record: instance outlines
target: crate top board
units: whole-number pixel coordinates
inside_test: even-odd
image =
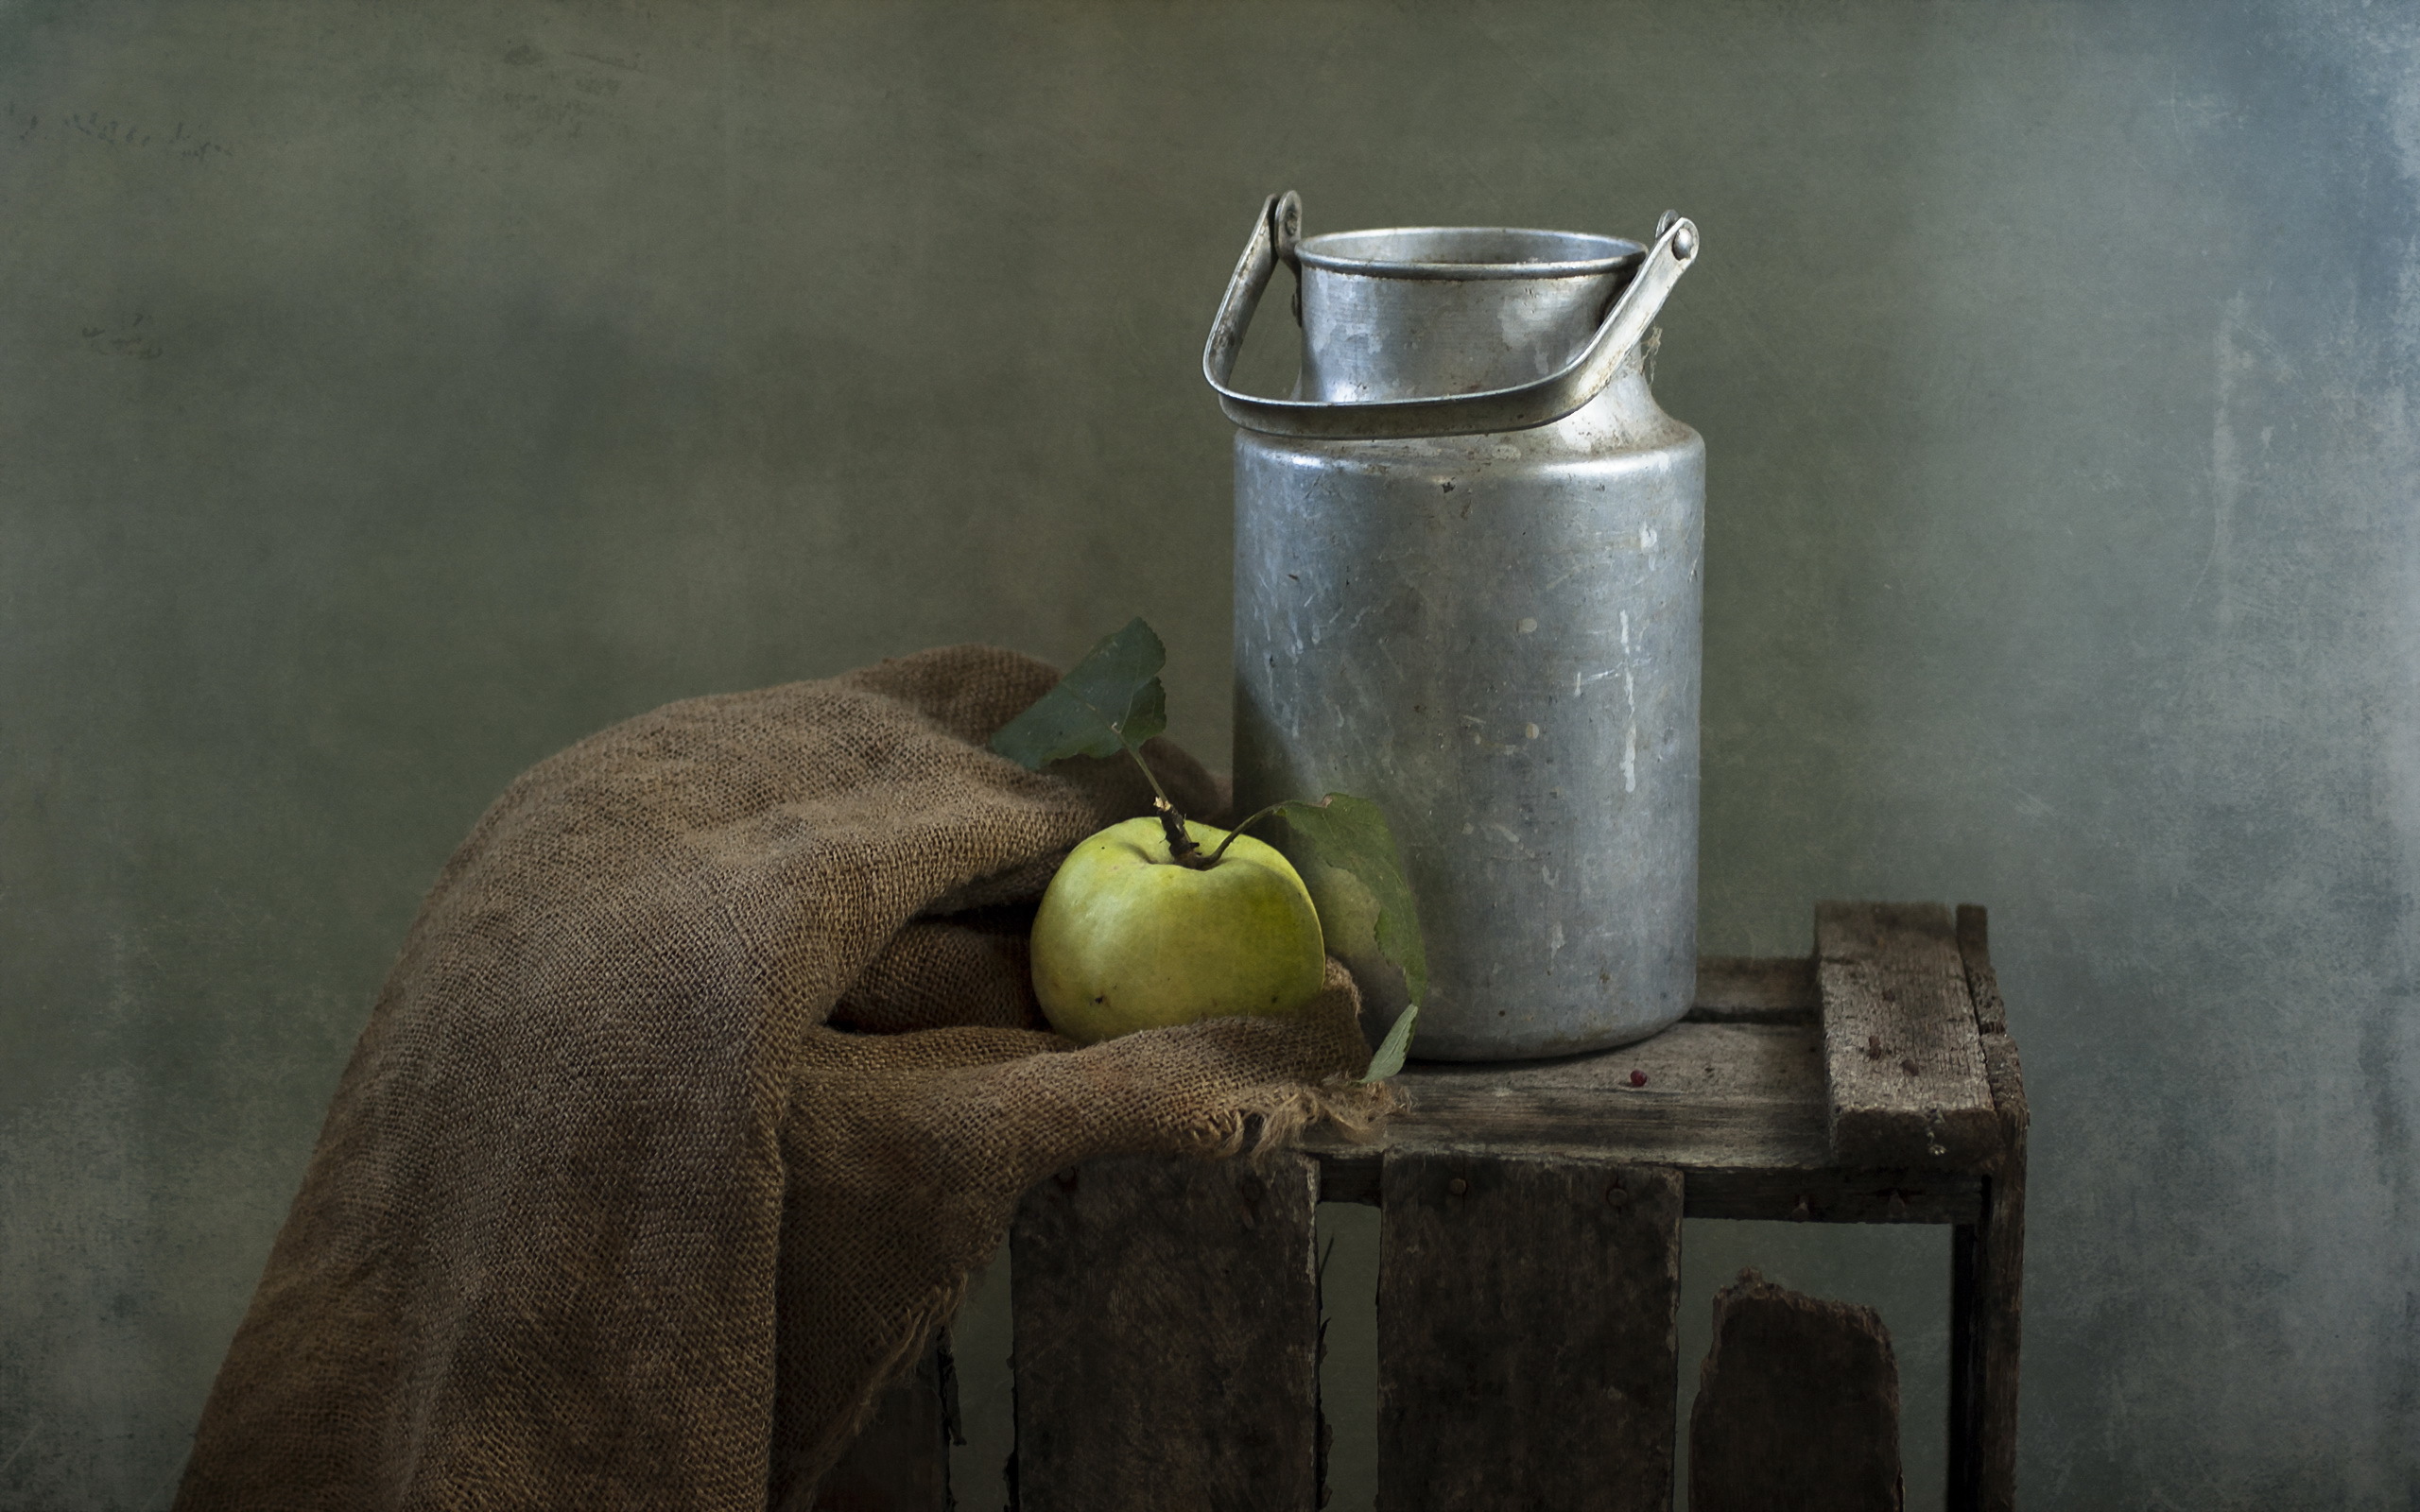
[[[1983,909],[1858,902],[1818,905],[1815,953],[1808,958],[1704,957],[1700,966],[1696,1005],[1684,1021],[1651,1039],[1609,1052],[1529,1063],[1411,1065],[1396,1082],[1409,1103],[1374,1143],[1356,1144],[1323,1132],[1305,1143],[1321,1164],[1322,1199],[1376,1203],[1389,1148],[1456,1149],[1477,1154],[1550,1153],[1676,1167],[1685,1177],[1688,1216],[1841,1221],[1973,1222],[1981,1210],[1982,1183],[2024,1127],[2023,1091],[1989,958]]]

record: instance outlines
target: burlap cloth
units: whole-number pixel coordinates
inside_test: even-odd
[[[1112,1151],[1213,1154],[1281,1139],[1309,1117],[1370,1115],[1351,982],[1331,963],[1330,990],[1302,1022],[1227,1020],[1075,1048],[1036,1027],[1019,915],[1072,843],[1150,802],[1131,762],[1067,763],[1037,775],[986,751],[983,741],[1054,683],[1052,668],[992,647],[930,651],[835,679],[678,703],[601,732],[527,772],[486,815],[433,886],[341,1080],[306,1177],[204,1409],[177,1508],[804,1508],[888,1383],[908,1368],[1002,1239],[1020,1194],[1054,1170]],[[1213,810],[1216,790],[1198,764],[1155,741],[1154,768],[1188,813]]]

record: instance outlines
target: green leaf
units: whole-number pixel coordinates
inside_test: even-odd
[[[1374,1056],[1363,1080],[1366,1084],[1381,1081],[1399,1074],[1404,1065],[1414,1027],[1420,1012],[1419,1003],[1413,1002],[1401,1012]]]
[[[1317,803],[1299,800],[1285,803],[1281,809],[1295,838],[1311,850],[1314,868],[1343,873],[1358,885],[1350,891],[1367,896],[1355,902],[1374,906],[1374,936],[1377,952],[1403,975],[1409,1002],[1372,1060],[1365,1081],[1380,1081],[1400,1072],[1426,989],[1426,969],[1424,945],[1411,891],[1403,875],[1398,847],[1377,804],[1344,793],[1331,793]]]
[[[1102,640],[1045,696],[994,734],[991,749],[1032,770],[1077,754],[1104,758],[1136,747],[1166,729],[1166,692],[1158,675],[1167,658],[1161,639],[1139,616],[1123,628]]]

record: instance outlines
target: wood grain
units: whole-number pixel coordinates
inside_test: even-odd
[[[1379,1512],[1537,1507],[1570,1512],[1659,1512],[1669,1505],[1677,1379],[1674,1341],[1683,1180],[1671,1170],[1582,1160],[1395,1147],[1386,1155],[1379,1297]]]
[[[1808,1171],[1693,1169],[1685,1173],[1685,1216],[1691,1217],[1797,1222],[1956,1224],[1976,1222],[1982,1212],[1985,1182],[1979,1175],[1959,1172],[1864,1168]]]
[[[1694,1005],[1686,1016],[1689,1021],[1703,1022],[1806,1023],[1816,1021],[1821,1002],[1812,957],[1747,957],[1710,956],[1700,959]]]
[[[1713,1344],[1703,1364],[1691,1418],[1688,1473],[1690,1512],[1902,1512],[1904,1494],[1899,1448],[1899,1393],[1893,1350],[1878,1314],[1869,1308],[1815,1298],[1769,1283],[1750,1270],[1714,1297]]]
[[[1962,904],[1957,917],[1962,960],[1980,1022],[1991,1026],[1979,1037],[2001,1139],[2001,1151],[1986,1175],[1984,1209],[1976,1222],[1960,1226],[1953,1233],[1951,1414],[1948,1504],[1961,1512],[2014,1512],[2015,1487],[2028,1111],[2016,1047],[2006,1032],[2005,1011],[1990,959],[1985,910]]]
[[[1937,904],[1825,903],[1817,908],[1817,974],[1823,997],[1823,1029],[1828,1083],[1827,1123],[1833,1155],[1845,1165],[1975,1168],[1997,1157],[2001,1140],[1962,957],[1948,911]]]
[[[1868,1222],[1966,1222],[1979,1213],[1981,1179],[1946,1171],[1836,1164],[1826,1125],[1826,1084],[1820,1030],[1811,1023],[1684,1022],[1647,1041],[1598,1055],[1541,1062],[1479,1065],[1413,1064],[1395,1082],[1409,1104],[1375,1143],[1358,1144],[1317,1130],[1305,1146],[1322,1163],[1322,1200],[1378,1204],[1385,1150],[1397,1143],[1457,1148],[1469,1153],[1530,1154],[1657,1163],[1685,1170],[1688,1216]],[[1810,963],[1784,961],[1811,985]]]
[[[1985,1179],[1978,1174],[1937,1170],[1767,1168],[1713,1166],[1685,1170],[1684,1200],[1685,1217],[1807,1222],[1964,1224],[1978,1221],[1983,1210]],[[1381,1205],[1384,1146],[1322,1150],[1322,1200]],[[1601,1148],[1537,1143],[1442,1143],[1423,1147],[1476,1155],[1528,1155],[1599,1160],[1610,1158]]]
[[[1990,963],[1988,938],[1988,912],[1982,905],[1960,904],[1956,911],[1956,935],[1979,1034],[2006,1034],[2006,1007]]]
[[[1011,1232],[1018,1503],[1031,1512],[1113,1512],[1152,1506],[1311,1511],[1319,1503],[1318,1297],[1313,1226],[1319,1175],[1309,1159],[1283,1154],[1263,1170],[1247,1163],[1136,1156],[1098,1160],[1044,1181],[1025,1200]]]
[[[1812,1026],[1683,1022],[1640,1044],[1592,1056],[1530,1063],[1412,1066],[1394,1084],[1408,1103],[1374,1148],[1315,1133],[1305,1143],[1327,1165],[1329,1200],[1373,1200],[1371,1181],[1385,1145],[1446,1143],[1512,1152],[1547,1150],[1694,1168],[1821,1169],[1833,1163],[1824,1123],[1824,1080],[1819,1035]]]

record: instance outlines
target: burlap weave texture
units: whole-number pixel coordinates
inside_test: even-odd
[[[1080,1051],[1035,1027],[1019,916],[1075,841],[1150,804],[1132,763],[1068,763],[1036,775],[987,752],[982,742],[1056,680],[1045,664],[992,647],[948,647],[830,679],[678,703],[608,730],[531,768],[496,802],[440,874],[342,1077],[307,1174],[202,1415],[178,1508],[803,1508],[883,1385],[909,1364],[1000,1241],[1020,1194],[1049,1172],[1106,1152],[1227,1152],[1319,1116],[1367,1117],[1373,1097],[1350,1083],[1365,1059],[1350,981],[1332,965],[1329,991],[1302,1021],[1227,1021],[1130,1037]],[[1153,770],[1190,814],[1217,804],[1207,774],[1172,746],[1152,744]]]

